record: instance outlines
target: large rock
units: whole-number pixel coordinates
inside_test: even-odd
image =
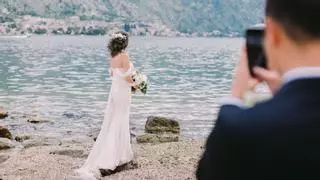
[[[0,126],[0,138],[4,138],[11,139],[13,138],[11,133],[7,128],[3,127]]]
[[[4,119],[4,118],[8,117],[8,111],[7,111],[2,107],[0,105],[0,119]]]
[[[148,117],[145,127],[145,129],[146,133],[157,134],[166,133],[170,133],[179,134],[180,132],[180,126],[178,121],[176,120],[166,118],[162,117],[156,117],[150,116],[152,117]]]
[[[13,142],[8,139],[4,138],[0,138],[0,150],[3,150],[13,148],[14,146]]]
[[[150,143],[155,144],[160,143],[177,142],[179,141],[179,135],[169,133],[171,134],[147,134],[141,135],[136,138],[138,143]]]

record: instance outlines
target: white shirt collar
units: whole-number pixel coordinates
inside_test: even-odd
[[[306,67],[296,68],[291,70],[284,74],[283,79],[283,84],[285,84],[295,80],[301,79],[305,79],[320,78],[320,66],[318,67]]]

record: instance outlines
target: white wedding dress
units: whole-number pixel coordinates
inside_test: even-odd
[[[91,179],[95,179],[95,176],[99,176],[99,169],[114,170],[117,166],[125,164],[133,160],[133,154],[130,141],[129,116],[130,112],[131,98],[131,85],[123,78],[132,74],[134,66],[133,68],[132,62],[129,70],[125,72],[123,68],[110,68],[109,71],[112,78],[112,82],[111,89],[109,95],[108,103],[107,107],[105,111],[105,115],[101,130],[97,139],[85,163],[81,168],[76,171],[80,176],[87,180]]]

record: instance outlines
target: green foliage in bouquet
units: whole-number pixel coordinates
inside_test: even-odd
[[[136,88],[132,86],[131,89],[132,93],[136,93],[137,90],[139,90],[145,95],[147,92],[148,86],[146,82],[142,82],[139,86],[139,87]]]

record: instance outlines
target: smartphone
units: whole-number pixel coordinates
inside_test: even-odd
[[[264,48],[263,44],[264,40],[265,25],[257,25],[247,29],[246,34],[246,45],[248,60],[248,64],[250,73],[254,78],[255,74],[253,72],[253,68],[255,67],[259,67],[267,69],[267,65]]]

